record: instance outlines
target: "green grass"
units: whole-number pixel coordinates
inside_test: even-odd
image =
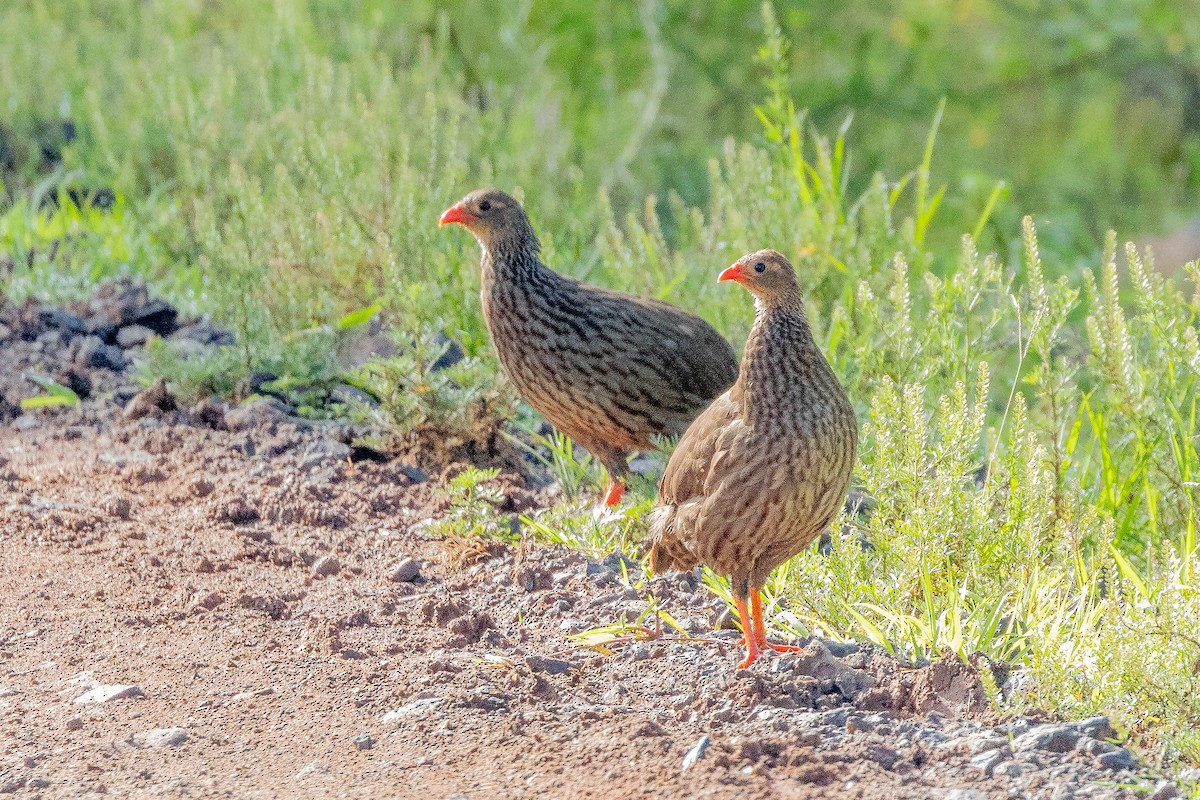
[[[795,259],[818,336],[861,414],[864,440],[856,480],[875,502],[869,519],[847,519],[828,556],[806,551],[779,571],[769,589],[782,629],[873,641],[907,659],[977,651],[1028,670],[1028,691],[1014,701],[1073,716],[1105,712],[1167,763],[1200,761],[1200,636],[1196,546],[1200,266],[1169,278],[1104,230],[1118,220],[1143,228],[1184,214],[1197,202],[1200,140],[1174,109],[1198,63],[1196,21],[1173,8],[1094,4],[1026,15],[985,0],[946,8],[904,3],[885,16],[852,10],[822,15],[792,3],[777,15],[746,1],[709,10],[645,1],[629,14],[580,2],[489,7],[487,14],[360,0],[335,15],[319,3],[231,1],[218,7],[83,0],[53,4],[14,2],[0,11],[0,103],[16,132],[35,130],[37,120],[71,115],[81,132],[55,173],[27,159],[0,193],[0,269],[9,297],[79,298],[110,276],[140,275],[189,312],[210,312],[236,332],[236,344],[196,362],[156,344],[145,367],[147,380],[165,374],[182,394],[234,393],[250,370],[268,370],[316,414],[332,385],[347,380],[381,399],[375,421],[400,435],[424,428],[455,432],[528,411],[510,408],[479,313],[477,245],[462,231],[436,229],[438,211],[473,187],[496,183],[524,198],[551,266],[590,281],[666,299],[699,312],[739,344],[753,317],[749,298],[714,281],[717,271],[745,252],[771,245]],[[521,524],[531,535],[598,553],[637,546],[653,487],[636,485],[624,514],[597,522],[584,504],[596,475],[557,440],[541,451],[574,500]],[[375,306],[401,339],[401,354],[348,373],[332,356],[348,316]],[[510,537],[511,520],[492,519],[485,472],[456,481],[447,533]],[[116,209],[39,210],[38,196],[60,178],[115,189]],[[431,371],[439,330],[460,341],[469,359],[447,373]]]

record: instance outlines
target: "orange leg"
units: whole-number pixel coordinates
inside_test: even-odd
[[[769,649],[779,653],[798,652],[801,648],[795,645],[776,644],[768,641],[763,616],[763,607],[761,595],[761,590],[752,588],[751,592],[752,604],[752,626],[758,648],[763,649]]]
[[[626,488],[624,482],[618,480],[610,479],[607,488],[604,500],[604,505],[609,508],[616,506],[622,498]]]
[[[743,638],[746,648],[746,658],[738,665],[738,669],[748,668],[761,655],[761,647],[753,627],[752,619],[748,610],[746,597],[735,597],[735,602],[744,633]]]

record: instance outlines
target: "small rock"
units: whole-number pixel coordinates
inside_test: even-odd
[[[685,771],[695,765],[699,760],[703,758],[710,744],[710,737],[704,734],[699,741],[688,750],[683,759],[681,771]]]
[[[384,713],[380,718],[381,723],[387,724],[407,719],[423,717],[448,701],[444,697],[429,697],[419,699],[393,710]]]
[[[215,430],[222,430],[226,428],[225,418],[226,404],[214,397],[206,397],[198,401],[192,409],[192,414],[196,420],[202,424]]]
[[[81,695],[75,698],[73,702],[78,704],[105,703],[113,700],[131,698],[143,696],[143,693],[138,686],[131,684],[127,685],[120,684],[116,685],[98,685]]]
[[[154,729],[133,735],[131,742],[136,746],[155,748],[176,747],[186,742],[189,738],[187,733],[182,727],[167,727]]]
[[[1040,750],[1057,753],[1066,753],[1074,749],[1082,734],[1074,725],[1045,724],[1038,726],[1015,738],[1012,743],[1013,752],[1026,752],[1032,750]]]
[[[170,337],[177,342],[186,340],[204,346],[212,345],[221,346],[229,346],[235,344],[235,339],[231,332],[215,327],[211,322],[200,320],[179,329]]]
[[[848,733],[870,732],[889,721],[889,715],[880,713],[866,715],[852,715],[846,719],[846,729]]]
[[[273,423],[278,423],[288,419],[291,411],[289,407],[274,397],[259,397],[234,406],[225,413],[225,425],[231,431],[238,432],[267,426]]]
[[[1174,782],[1164,780],[1157,783],[1155,789],[1145,800],[1171,800],[1179,796],[1178,787]]]
[[[81,717],[77,716],[73,716],[66,721],[65,726],[66,730],[71,731],[76,731],[82,729],[84,723]]]
[[[150,300],[133,311],[130,321],[138,327],[143,327],[153,333],[165,336],[175,332],[178,328],[176,309],[164,301],[160,300]]]
[[[159,412],[176,410],[177,406],[176,399],[168,390],[165,378],[161,378],[151,386],[135,395],[124,408],[124,417],[131,420],[159,414]]]
[[[361,734],[353,737],[352,742],[358,750],[363,751],[372,749],[376,741],[374,737],[368,734]]]
[[[1117,748],[1114,751],[1102,754],[1096,758],[1097,763],[1103,768],[1115,771],[1126,770],[1131,770],[1137,768],[1137,761],[1133,754],[1128,750],[1124,748]]]
[[[972,766],[980,770],[986,775],[992,775],[993,771],[1005,758],[1005,754],[1003,750],[997,748],[980,752],[971,758],[968,763]]]
[[[569,661],[542,656],[534,654],[526,657],[525,662],[528,668],[533,672],[539,672],[554,675],[567,674],[573,665]]]
[[[121,347],[126,349],[143,346],[155,335],[156,332],[145,326],[135,324],[122,327],[118,331],[116,335],[116,344]]]
[[[311,775],[325,774],[329,772],[329,768],[318,760],[314,760],[296,773],[295,778],[302,778]]]
[[[400,583],[407,583],[415,581],[420,575],[420,563],[411,557],[406,557],[401,560],[388,569],[388,575],[389,580]]]
[[[443,332],[439,332],[436,336],[437,344],[444,348],[443,352],[430,368],[434,372],[446,369],[463,360],[465,355],[461,346]]]
[[[1108,742],[1082,736],[1076,747],[1077,751],[1086,755],[1093,756],[1097,756],[1114,751],[1118,749],[1116,745]]]
[[[108,498],[103,505],[105,511],[111,516],[120,519],[126,520],[130,518],[131,514],[131,501],[126,497],[117,496]]]
[[[1101,740],[1110,740],[1115,738],[1116,734],[1111,725],[1109,716],[1097,716],[1076,722],[1073,726],[1084,735]]]
[[[75,366],[80,369],[105,369],[117,372],[124,370],[126,363],[126,358],[123,351],[118,346],[105,344],[98,336],[91,335],[75,341],[80,342],[74,361]]]
[[[305,449],[301,464],[302,468],[309,469],[319,466],[328,461],[343,461],[349,458],[351,454],[351,448],[347,445],[328,437],[321,437],[309,443]]]
[[[81,316],[62,309],[53,309],[48,311],[42,311],[41,314],[44,320],[49,326],[60,329],[74,335],[89,333],[89,327],[87,321]]]
[[[11,424],[14,429],[22,431],[31,430],[40,426],[38,418],[30,414],[23,414],[15,419]]]
[[[379,406],[379,402],[369,393],[351,385],[342,383],[334,385],[329,391],[329,399],[331,403],[336,403],[351,407],[361,407],[374,408]]]
[[[340,572],[341,566],[337,558],[331,555],[326,555],[318,559],[313,563],[312,568],[313,573],[320,577],[326,577],[338,574]]]
[[[1026,766],[1016,762],[1009,761],[994,767],[992,773],[993,776],[1014,778],[1018,777],[1026,770]]]
[[[221,605],[224,601],[223,595],[217,591],[213,591],[202,596],[197,600],[196,605],[210,611]]]

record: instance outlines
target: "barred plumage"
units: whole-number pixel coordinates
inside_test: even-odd
[[[849,488],[857,441],[857,420],[849,398],[813,339],[792,265],[778,252],[766,249],[743,257],[720,276],[743,284],[755,295],[757,315],[745,347],[738,381],[702,413],[685,432],[671,458],[660,485],[658,506],[651,518],[651,569],[690,569],[700,562],[729,578],[746,633],[747,655],[742,667],[752,663],[763,648],[784,649],[766,642],[759,591],[773,569],[814,541],[842,508]],[[746,600],[753,601],[753,619],[747,614]]]
[[[651,448],[653,435],[678,436],[708,403],[737,379],[737,364],[732,346],[704,320],[665,303],[588,285],[550,270],[538,259],[539,243],[522,208],[513,198],[496,189],[476,190],[444,213],[440,223],[459,222],[477,237],[482,249],[482,303],[485,320],[502,367],[521,395],[557,428],[595,455],[610,473],[609,505],[616,502],[628,471],[626,459],[630,450]]]

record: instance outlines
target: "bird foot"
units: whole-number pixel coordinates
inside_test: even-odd
[[[747,647],[746,657],[737,665],[737,670],[747,669],[760,657],[761,651],[755,642],[751,642]]]
[[[604,500],[604,505],[608,508],[612,508],[618,504],[623,496],[626,488],[624,483],[619,481],[614,481],[608,487]]]
[[[737,669],[747,669],[764,654],[773,652],[780,654],[798,652],[803,648],[796,645],[774,643],[766,640],[756,641],[748,645],[745,635],[737,641],[735,646],[746,646],[746,657],[738,664]]]

